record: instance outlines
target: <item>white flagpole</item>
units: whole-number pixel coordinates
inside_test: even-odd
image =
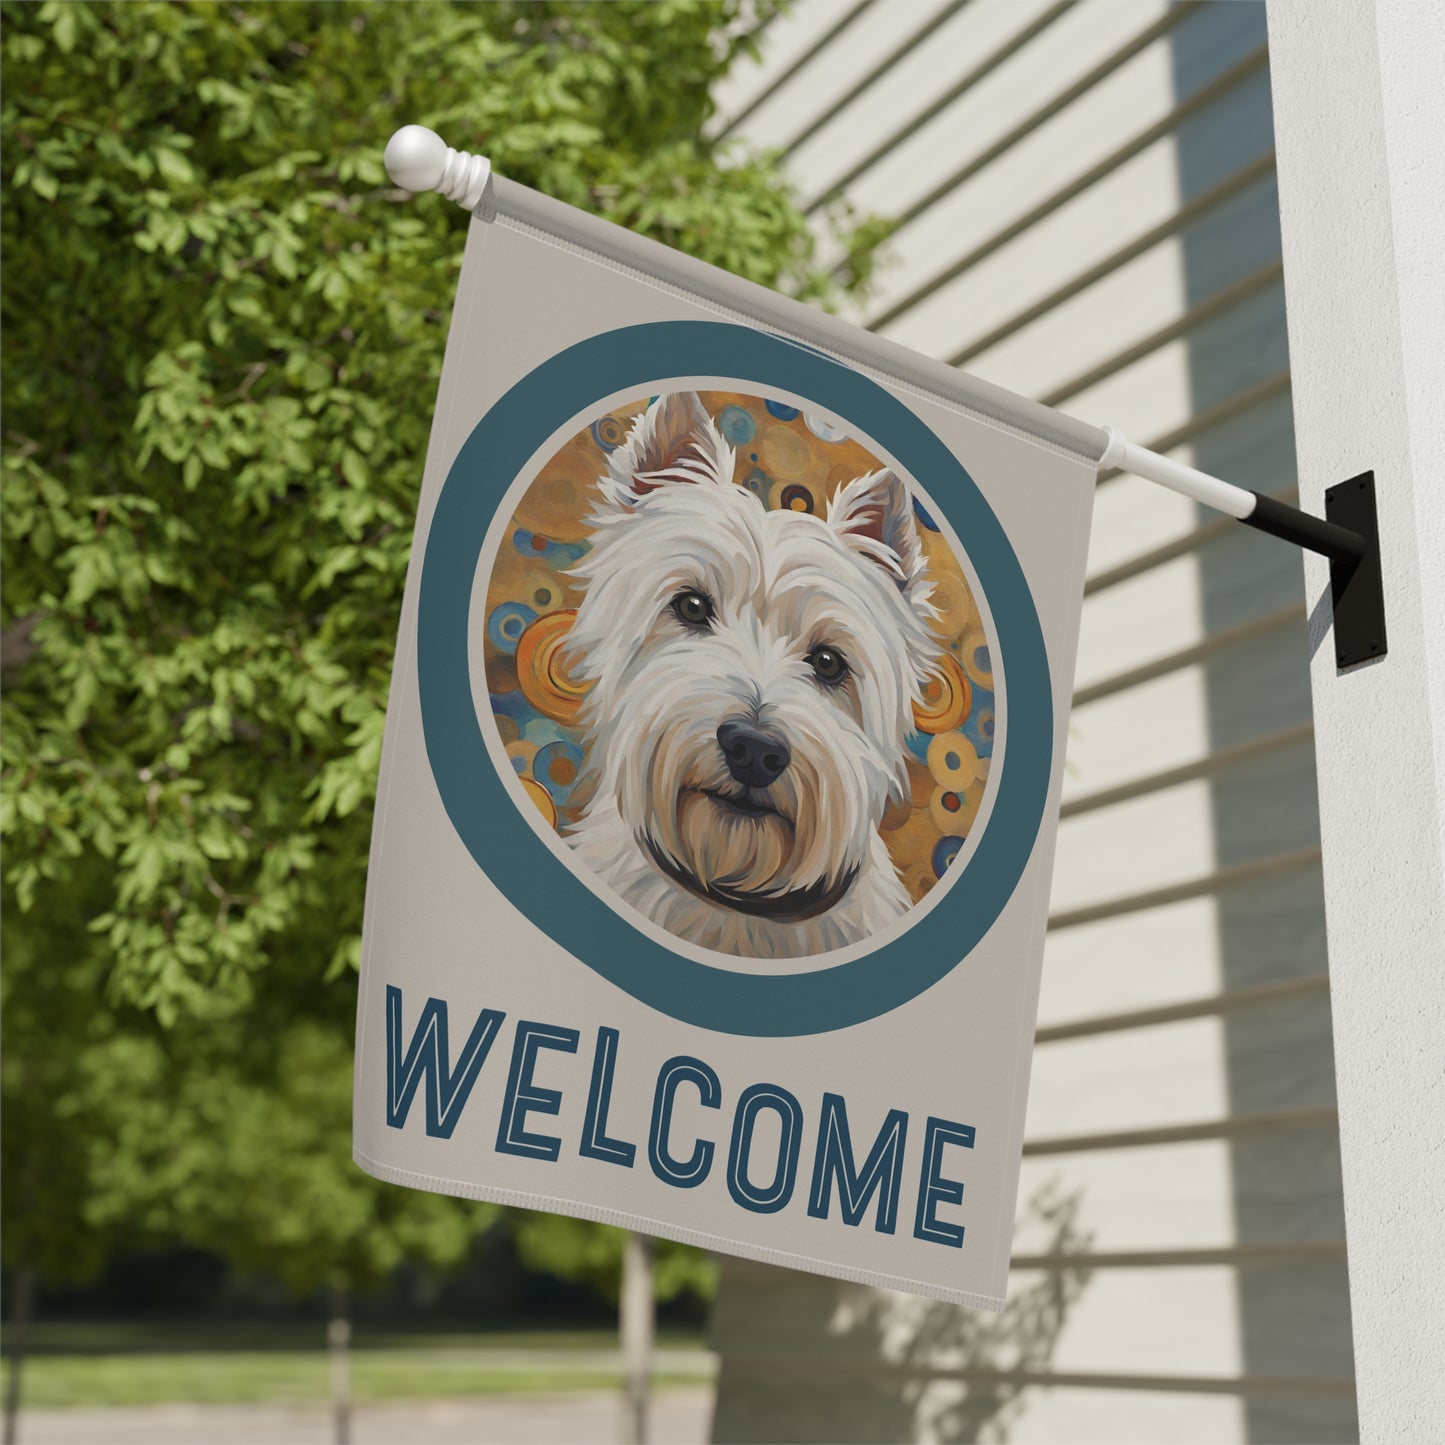
[[[1157,483],[1203,504],[1241,520],[1247,520],[1255,510],[1256,494],[1130,442],[1113,427],[1104,427],[1109,442],[1099,461],[1100,470],[1117,469]]]
[[[1111,427],[1103,428],[1109,442],[1099,461],[1100,470],[1116,468],[1157,484],[1250,525],[1342,563],[1352,564],[1364,557],[1368,542],[1361,534],[1285,505],[1266,495],[1230,484],[1212,475],[1132,443]]]
[[[1097,462],[1101,470],[1116,468],[1166,487],[1251,526],[1329,558],[1338,570],[1337,589],[1341,593],[1359,563],[1369,558],[1374,574],[1378,574],[1378,542],[1358,532],[1303,512],[1266,495],[1247,490],[1131,442],[1112,427],[1104,427],[1106,445]],[[433,130],[410,124],[396,131],[388,143],[383,161],[394,184],[414,192],[436,191],[467,209],[474,210],[485,196],[492,173],[487,158],[453,150]],[[1379,637],[1371,651],[1380,656],[1385,652],[1382,601],[1369,615],[1366,631]]]

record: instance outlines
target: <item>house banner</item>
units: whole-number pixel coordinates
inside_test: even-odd
[[[768,1262],[995,1309],[1005,1293],[1091,500],[1104,434],[494,177],[472,217],[421,494],[386,729],[370,866],[358,1023],[354,1139],[360,1166],[397,1184],[585,1217]]]

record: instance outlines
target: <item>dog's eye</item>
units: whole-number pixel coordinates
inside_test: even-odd
[[[684,625],[694,628],[706,628],[710,623],[714,614],[712,600],[705,594],[696,590],[685,590],[673,598],[671,605],[675,614]]]
[[[807,656],[806,661],[812,668],[817,679],[824,684],[835,686],[842,683],[848,677],[850,669],[842,653],[833,648],[825,646],[816,649]]]

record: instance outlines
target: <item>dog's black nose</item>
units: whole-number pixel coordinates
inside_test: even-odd
[[[777,779],[789,765],[791,754],[787,742],[779,735],[745,722],[727,720],[717,728],[717,738],[731,775],[736,782],[751,787],[767,787]]]

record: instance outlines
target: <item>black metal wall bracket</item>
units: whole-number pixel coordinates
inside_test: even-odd
[[[1331,558],[1331,585],[1336,656],[1340,668],[1385,655],[1388,650],[1374,472],[1368,471],[1326,490],[1325,515],[1332,522],[1361,535],[1365,544],[1362,555],[1353,563]]]
[[[1334,639],[1337,664],[1341,669],[1387,654],[1387,642],[1374,475],[1370,470],[1326,490],[1324,519],[1319,519],[1257,492],[1255,509],[1244,523],[1327,557],[1330,562]]]

